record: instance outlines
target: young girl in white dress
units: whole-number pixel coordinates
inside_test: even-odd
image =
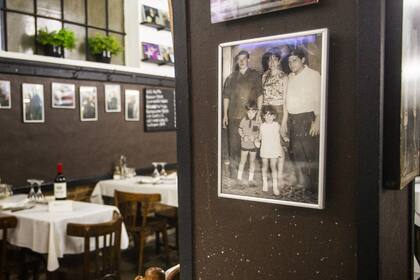
[[[284,159],[284,151],[281,145],[281,132],[279,123],[276,120],[277,114],[274,108],[270,105],[263,107],[262,114],[264,120],[260,127],[260,136],[261,142],[260,155],[262,159],[263,163],[262,169],[263,183],[263,191],[266,192],[268,191],[268,166],[270,163],[271,174],[273,185],[273,191],[275,195],[279,195],[278,180],[279,175],[282,179],[282,174],[279,174],[277,166],[279,159]]]

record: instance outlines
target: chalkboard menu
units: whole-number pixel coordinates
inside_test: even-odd
[[[176,130],[176,118],[175,95],[175,90],[165,89],[147,88],[149,89],[145,89],[145,100],[144,104],[145,108],[144,110],[145,116],[145,132]]]

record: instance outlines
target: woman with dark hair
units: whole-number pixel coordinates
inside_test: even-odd
[[[280,63],[281,59],[281,55],[276,52],[266,52],[262,58],[262,62],[264,73],[262,77],[263,95],[263,107],[270,106],[276,113],[278,122],[279,121],[281,134],[285,139],[286,133],[287,119],[284,113],[285,99],[288,81],[288,77],[281,69]],[[276,172],[278,176],[279,185],[282,186],[283,180],[284,156],[279,158],[278,163],[278,172]],[[280,144],[284,144],[283,140]]]

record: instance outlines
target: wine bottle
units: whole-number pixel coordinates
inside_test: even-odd
[[[67,185],[65,176],[63,174],[62,169],[63,171],[63,167],[62,163],[58,163],[57,166],[57,175],[54,181],[54,195],[56,200],[65,200],[67,197]]]

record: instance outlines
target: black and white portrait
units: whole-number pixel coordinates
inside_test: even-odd
[[[139,121],[140,119],[140,94],[138,90],[125,90],[125,120],[128,121]]]
[[[54,108],[73,109],[76,107],[75,86],[74,84],[62,83],[52,83],[52,107]]]
[[[105,84],[105,111],[108,112],[121,112],[121,89],[120,85],[112,84]]]
[[[80,111],[81,121],[96,121],[98,120],[97,99],[97,88],[95,87],[85,86],[81,86],[80,89]]]
[[[22,91],[23,113],[23,119],[25,123],[42,123],[45,121],[44,104],[44,88],[42,84],[36,84],[22,83]]]
[[[316,30],[242,41],[220,44],[219,49],[219,196],[225,197],[315,208],[323,208],[324,198],[324,154],[326,127],[326,96],[328,33],[326,29]]]
[[[11,109],[11,86],[10,81],[6,81],[2,80],[1,82],[0,80],[0,109]]]

